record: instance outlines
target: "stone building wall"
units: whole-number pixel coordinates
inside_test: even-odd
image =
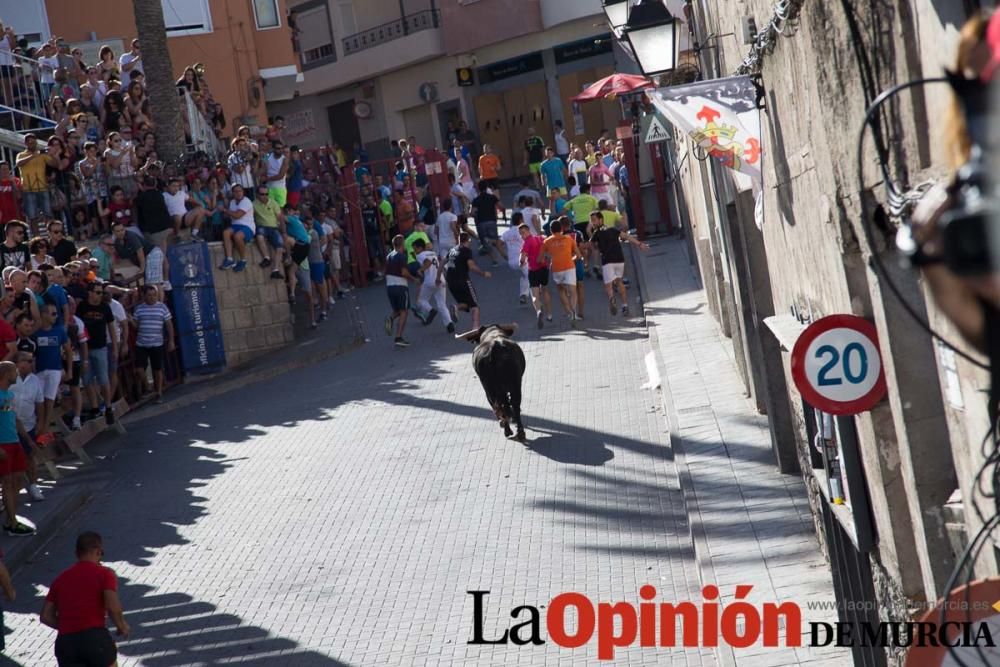
[[[225,257],[221,243],[211,243],[210,248],[214,270],[214,278],[228,368],[233,368],[260,358],[262,354],[294,342],[291,313],[284,280],[272,280],[269,276],[270,270],[257,267],[257,252],[251,252],[246,270],[240,273],[217,269]]]
[[[877,322],[891,398],[855,420],[878,539],[872,562],[881,582],[877,589],[887,617],[905,616],[904,598],[912,601],[938,597],[955,557],[944,523],[944,507],[956,488],[960,490],[970,531],[977,529],[970,503],[971,471],[978,467],[976,449],[986,427],[985,402],[976,390],[986,385],[986,375],[960,360],[951,380],[965,400],[961,408],[954,407],[955,386],[948,393],[941,372],[938,346],[905,313],[870,266],[871,251],[861,224],[861,195],[874,204],[886,203],[871,138],[866,142],[862,194],[855,171],[857,138],[868,100],[896,83],[939,75],[952,62],[957,34],[966,18],[962,3],[933,0],[894,0],[875,4],[833,0],[804,3],[798,32],[779,41],[773,53],[765,57],[762,72],[766,109],[760,112],[764,147],[764,228],[759,232],[738,202],[748,187],[722,170],[709,170],[690,158],[679,173],[694,244],[711,309],[724,333],[733,336],[737,359],[746,349],[751,368],[744,373],[749,391],[773,421],[787,419],[787,428],[771,430],[777,440],[795,439],[816,510],[821,501],[808,469],[808,447],[802,403],[791,379],[788,353],[778,351],[759,325],[768,314],[809,313],[815,318],[835,313],[852,313]],[[939,120],[949,100],[947,89],[929,87],[901,95],[891,106],[885,127],[894,181],[911,185],[948,176]],[[731,75],[749,49],[739,38],[743,16],[752,16],[761,27],[772,17],[771,0],[696,0],[699,36],[717,34],[700,58],[705,78]],[[936,312],[915,272],[894,268],[892,277],[908,299],[956,344],[961,341]],[[876,250],[893,267],[891,230],[876,233]],[[739,244],[761,250],[742,265],[732,250]],[[739,307],[741,281],[751,282],[741,293],[753,299],[752,316]],[[986,561],[979,567],[985,574],[996,567]],[[787,389],[776,404],[782,381]]]

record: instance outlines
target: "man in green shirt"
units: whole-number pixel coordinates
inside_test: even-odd
[[[599,210],[602,214],[603,222],[605,227],[612,228],[619,227],[623,229],[627,229],[627,218],[622,214],[610,208],[609,203],[605,200],[601,199],[599,202]]]
[[[253,204],[257,246],[263,258],[259,265],[262,269],[272,266],[271,250],[274,250],[274,260],[271,278],[283,280],[284,276],[280,268],[283,264],[283,257],[285,249],[285,220],[280,206],[270,199],[267,185],[261,185],[257,191],[257,196]]]
[[[426,232],[426,224],[421,220],[417,220],[414,230],[406,237],[404,244],[407,254],[408,267],[412,275],[417,275],[421,268],[416,259],[416,252],[413,246],[417,240],[422,240],[425,244],[425,250],[433,247],[429,236]]]
[[[378,213],[380,220],[380,228],[383,244],[388,248],[389,238],[389,233],[394,224],[394,216],[392,204],[383,194],[381,190],[376,189],[376,196],[378,200]]]
[[[545,143],[543,139],[535,134],[535,127],[528,127],[528,136],[524,144],[525,153],[524,156],[524,164],[529,167],[529,170],[535,182],[536,188],[540,188],[542,184],[541,179],[541,164],[545,158]]]
[[[599,200],[590,194],[590,187],[587,183],[580,186],[580,194],[566,202],[564,210],[569,211],[573,219],[575,225],[582,223],[589,223],[590,219],[590,214],[594,211],[598,210]]]
[[[110,235],[105,235],[100,238],[98,245],[94,249],[92,253],[92,257],[98,260],[98,268],[96,273],[99,278],[105,281],[110,281],[112,277],[114,257],[113,251],[114,245],[114,238]]]

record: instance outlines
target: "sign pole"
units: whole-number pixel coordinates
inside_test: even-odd
[[[634,225],[640,240],[646,239],[646,223],[641,203],[636,145],[636,141],[631,120],[621,120],[617,132],[622,139],[625,152],[625,160],[629,178],[628,196],[631,210],[629,215],[630,223]]]
[[[664,156],[661,143],[652,143],[648,145],[652,162],[656,193],[660,216],[660,220],[666,222],[666,229],[668,234],[673,234],[674,230],[674,226],[668,201],[667,192],[666,172],[664,164]]]

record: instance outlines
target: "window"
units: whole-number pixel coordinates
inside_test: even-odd
[[[207,0],[161,0],[167,36],[179,36],[210,33],[212,29],[211,14]]]
[[[326,4],[319,4],[304,10],[296,9],[296,22],[301,61],[303,66],[314,66],[336,60],[336,55],[330,23],[328,10]]]
[[[253,0],[254,11],[258,30],[274,28],[280,27],[280,19],[277,0]]]

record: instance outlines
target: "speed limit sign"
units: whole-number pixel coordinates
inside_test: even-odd
[[[798,390],[810,405],[832,415],[852,415],[869,410],[882,400],[887,391],[875,326],[865,319],[850,315],[833,315],[815,321],[798,336],[791,355],[791,371]]]

